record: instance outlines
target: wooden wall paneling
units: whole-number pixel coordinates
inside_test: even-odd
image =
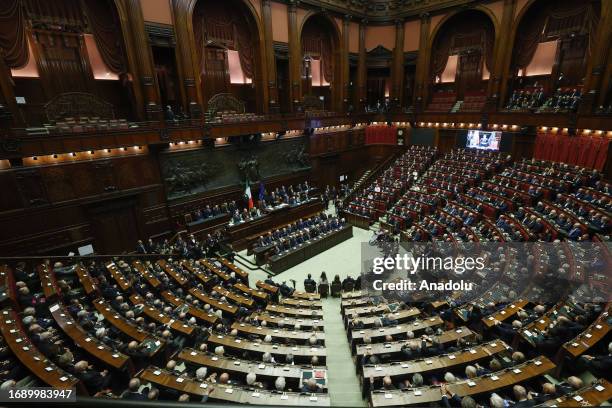
[[[361,20],[359,23],[359,51],[358,55],[357,78],[356,88],[357,87],[355,107],[358,112],[362,112],[365,110],[366,86],[367,75],[366,58],[365,37],[367,20]]]
[[[277,80],[277,74],[275,54],[273,45],[272,14],[270,0],[262,0],[262,14],[264,30],[264,47],[265,59],[267,67],[267,77],[265,82],[269,92],[268,104],[270,112],[278,112],[279,108],[279,98]]]
[[[393,50],[392,73],[392,85],[390,91],[390,98],[393,106],[399,108],[403,99],[403,85],[402,87],[404,76],[404,54],[403,50],[404,34],[404,29],[405,25],[403,19],[395,19],[395,47]]]
[[[187,105],[185,109],[193,119],[197,120],[201,118],[203,110],[202,96],[198,88],[199,80],[199,69],[200,61],[197,61],[195,47],[200,46],[194,43],[192,14],[195,1],[189,0],[172,0],[173,20],[173,25],[175,28],[177,47],[179,51],[179,77],[182,79]]]
[[[512,154],[512,158],[516,161],[526,158],[532,158],[533,156],[536,135],[530,135],[515,133],[513,136]]]
[[[502,80],[505,74],[504,69],[509,62],[512,54],[512,48],[513,40],[510,40],[514,15],[516,6],[516,0],[504,0],[501,22],[499,28],[496,32],[493,59],[493,68],[488,81],[486,111],[494,111],[504,103],[500,98]]]
[[[77,197],[74,190],[73,184],[72,171],[78,172],[77,168],[81,168],[85,166],[75,165],[71,166],[55,165],[44,167],[41,171],[49,199],[51,203],[71,200]]]
[[[39,170],[37,169],[21,169],[13,173],[23,205],[25,208],[38,205],[47,204],[49,201],[46,189]]]
[[[416,111],[419,112],[423,110],[427,102],[426,100],[427,96],[426,92],[429,86],[429,63],[431,50],[431,46],[429,36],[430,33],[431,17],[429,13],[423,13],[420,15],[421,21],[420,30],[419,45],[417,63],[415,78],[414,105]]]
[[[0,252],[4,255],[33,255],[54,252],[61,250],[63,255],[67,253],[68,249],[75,250],[75,245],[90,240],[91,236],[89,232],[88,221],[78,205],[68,205],[55,207],[43,206],[7,212],[0,214],[0,224],[4,226],[0,233]]]
[[[437,142],[436,146],[438,147],[440,154],[444,155],[444,154],[448,153],[453,150],[456,146],[457,143],[456,140],[458,130],[437,129]]]
[[[135,244],[141,235],[137,219],[136,208],[136,201],[133,197],[121,199],[109,200],[96,203],[87,207],[87,211],[88,217],[91,221],[92,232],[94,237],[94,251],[101,253],[118,254],[135,247]]]
[[[609,78],[603,75],[610,72],[610,59],[612,54],[610,51],[610,44],[612,41],[612,4],[608,1],[601,1],[601,12],[595,38],[590,40],[594,42],[594,46],[586,65],[584,85],[581,102],[579,109],[579,113],[592,113],[596,107],[603,103],[602,94],[604,98],[608,90]]]
[[[148,120],[162,120],[162,112],[160,102],[159,88],[154,73],[153,58],[145,30],[144,19],[140,0],[123,0],[129,17],[129,25],[134,48],[133,48],[138,65],[139,70],[138,81],[143,90],[146,118]]]
[[[11,210],[23,207],[24,205],[20,192],[20,188],[18,184],[19,180],[14,175],[15,172],[9,171],[2,171],[0,174],[0,190],[4,192],[0,196],[0,213]]]
[[[100,160],[93,163],[94,173],[94,181],[98,194],[102,194],[117,191],[118,187],[115,179],[114,168],[114,164],[112,160]]]
[[[46,100],[65,92],[92,92],[92,74],[87,63],[88,59],[84,49],[82,34],[57,31],[34,30],[32,34],[34,39],[34,46],[38,69]]]
[[[288,5],[288,15],[289,41],[288,45],[289,49],[289,81],[290,85],[289,92],[289,98],[291,102],[291,112],[294,112],[302,98],[301,89],[301,63],[302,58],[300,36],[297,19],[297,1],[291,0]]]
[[[342,95],[341,111],[346,112],[350,103],[349,86],[350,79],[349,68],[349,55],[350,33],[350,24],[352,16],[346,14],[343,18],[342,41],[340,60],[341,61]]]
[[[9,67],[5,63],[4,58],[0,58],[0,102],[7,108],[3,108],[0,112],[5,118],[10,116],[10,124],[17,127],[20,127],[24,125],[24,118],[19,107],[16,102],[15,95],[16,97],[14,84],[11,78]],[[3,118],[2,122],[6,121]],[[0,123],[2,126],[4,123]]]

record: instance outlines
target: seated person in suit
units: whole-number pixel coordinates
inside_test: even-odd
[[[311,393],[322,392],[323,388],[314,378],[309,378],[308,380],[304,381],[301,390],[301,392],[306,393]]]
[[[313,279],[312,278],[311,274],[309,273],[307,277],[304,281],[304,285],[305,287],[312,286],[316,286],[316,281]]]
[[[141,383],[138,378],[133,378],[129,380],[128,390],[122,394],[121,398],[131,400],[146,400],[149,392],[149,388],[148,387],[139,392],[139,390]]]
[[[578,359],[578,363],[579,367],[581,366],[590,371],[596,376],[602,377],[609,376],[609,373],[612,372],[612,341],[608,345],[608,353],[603,355],[583,355]]]
[[[515,403],[513,407],[519,408],[532,407],[536,405],[536,401],[533,397],[531,392],[527,392],[527,390],[521,385],[515,385],[513,388],[514,399]]]
[[[85,385],[90,394],[94,394],[108,388],[110,383],[111,377],[107,369],[101,372],[95,371],[91,365],[85,360],[81,360],[74,365],[75,376],[81,380]]]

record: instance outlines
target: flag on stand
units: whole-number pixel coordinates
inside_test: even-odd
[[[245,191],[245,199],[248,203],[248,208],[250,209],[254,207],[253,200],[249,183],[248,179],[246,182]]]
[[[258,198],[260,201],[264,199],[265,193],[265,189],[264,184],[261,180],[259,184],[259,189]]]

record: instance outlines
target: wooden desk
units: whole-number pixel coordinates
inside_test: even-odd
[[[346,210],[341,210],[339,216],[341,218],[345,218],[346,222],[356,227],[367,230],[369,229],[371,223],[373,222],[369,217],[350,212]]]
[[[153,288],[157,288],[161,283],[159,279],[155,276],[153,274],[142,262],[138,261],[134,261],[132,264],[134,268],[138,273],[139,271],[140,275],[144,277],[147,281]]]
[[[227,356],[218,356],[214,354],[201,352],[190,348],[185,348],[178,354],[178,358],[188,363],[211,368],[215,371],[222,372],[236,373],[241,375],[245,375],[251,372],[255,373],[258,377],[270,377],[274,379],[280,376],[300,382],[302,374],[302,367],[298,365],[270,364],[249,360],[243,360]]]
[[[229,262],[226,258],[220,257],[218,259],[221,263],[223,265],[235,273],[236,278],[248,286],[249,284],[249,276],[248,272],[240,268],[231,262]]]
[[[286,316],[299,317],[319,318],[323,319],[323,311],[315,309],[303,309],[291,308],[280,305],[272,304],[268,304],[266,307],[266,312],[271,313],[281,314]]]
[[[188,281],[188,279],[178,273],[175,269],[174,265],[172,265],[165,260],[161,259],[157,261],[157,263],[161,268],[181,286],[185,286]]]
[[[226,224],[230,221],[231,217],[229,213],[222,213],[215,216],[207,218],[200,220],[192,221],[186,225],[188,233],[193,234],[199,237],[203,237],[207,234],[211,233],[219,229],[223,229]]]
[[[191,288],[188,292],[193,296],[197,298],[201,301],[208,304],[215,309],[219,309],[228,314],[233,315],[237,312],[238,309],[237,306],[231,305],[229,303],[220,301],[209,296],[202,291],[196,288]]]
[[[322,304],[320,300],[305,300],[293,298],[285,298],[279,303],[284,306],[305,308],[316,309],[322,309]]]
[[[175,307],[180,307],[187,310],[186,311],[188,314],[195,317],[200,320],[214,325],[218,322],[219,318],[217,316],[207,312],[201,309],[188,304],[181,299],[175,296],[168,291],[164,291],[160,293],[164,299]]]
[[[123,274],[118,268],[114,262],[111,262],[105,265],[107,269],[113,278],[119,286],[123,292],[129,292],[129,290],[132,286],[132,283],[127,280]]]
[[[350,319],[354,319],[360,316],[366,316],[385,313],[390,311],[389,309],[389,305],[385,303],[380,303],[382,304],[367,306],[351,308],[346,308],[342,311],[345,317]]]
[[[420,315],[420,310],[417,308],[412,308],[408,309],[403,309],[396,312],[392,312],[384,314],[384,317],[398,321],[398,323],[404,323],[411,320],[415,317]],[[380,321],[380,317],[376,316],[369,317],[360,317],[352,319],[348,322],[362,321],[364,328],[370,328],[375,326],[378,321]]]
[[[227,289],[219,285],[213,287],[213,290],[219,294],[226,297],[226,299],[232,300],[233,302],[238,304],[247,308],[252,308],[254,304],[253,299],[242,296],[230,291]]]
[[[604,337],[610,331],[611,327],[607,322],[610,309],[606,309],[586,330],[573,339],[563,345],[563,349],[572,356],[576,358],[592,347]]]
[[[199,259],[198,263],[206,268],[222,279],[222,280],[227,281],[231,279],[230,275],[226,273],[220,269],[215,265],[213,263],[206,259]]]
[[[353,236],[352,225],[346,225],[333,231],[322,234],[298,246],[280,254],[269,257],[268,262],[270,269],[273,273],[280,273],[309,259],[331,248]]]
[[[53,270],[49,268],[49,266],[45,264],[37,265],[37,271],[41,282],[41,286],[44,295],[47,301],[53,301],[60,296],[60,290],[57,283]]]
[[[295,290],[292,294],[291,297],[296,299],[309,300],[320,300],[321,298],[320,294],[316,293],[304,292]]]
[[[283,317],[272,315],[265,313],[253,313],[250,318],[256,318],[260,321],[266,321],[269,326],[277,327],[280,325],[294,327],[298,325],[302,328],[315,328],[318,330],[323,330],[323,323],[318,319],[297,318],[287,317]]]
[[[516,314],[523,308],[531,302],[523,300],[518,300],[508,305],[503,309],[487,317],[482,318],[483,323],[489,328],[494,326],[496,320],[502,322],[507,319],[508,319]]]
[[[97,295],[99,291],[97,286],[94,282],[91,276],[83,266],[79,265],[76,268],[76,272],[80,282],[84,289],[86,294],[89,295],[93,293]]]
[[[146,341],[150,344],[155,344],[156,348],[150,350],[150,354],[151,356],[157,353],[161,349],[164,344],[162,340],[156,338],[149,333],[136,326],[114,310],[105,300],[99,298],[93,301],[93,304],[96,309],[104,318],[106,320],[120,331],[129,337],[142,343]]]
[[[344,314],[344,310],[348,308],[355,308],[364,307],[370,305],[372,305],[373,299],[370,297],[361,297],[359,298],[355,298],[343,299],[341,302],[341,309],[343,314]]]
[[[357,356],[362,356],[368,353],[373,355],[388,354],[396,354],[400,353],[403,346],[407,344],[412,344],[421,345],[421,338],[416,339],[395,341],[389,343],[365,344],[358,344],[355,352]],[[460,327],[460,328],[443,332],[440,336],[434,336],[440,344],[445,345],[456,341],[461,338],[466,338],[473,337],[475,334],[466,327]]]
[[[542,332],[547,329],[552,320],[551,318],[554,314],[555,316],[561,308],[565,307],[565,301],[561,301],[554,306],[543,315],[520,329],[519,332],[522,338],[534,345],[534,339],[535,335]]]
[[[400,325],[377,328],[358,330],[351,330],[350,337],[354,345],[363,343],[364,339],[368,337],[374,342],[384,341],[384,338],[388,335],[394,336],[397,335],[401,335],[405,336],[408,331],[411,331],[416,334],[418,332],[424,330],[428,327],[435,327],[444,324],[444,322],[438,315],[424,320],[417,320],[408,324],[400,324]]]
[[[7,265],[0,265],[0,304],[8,304],[6,305],[12,307],[17,304],[17,300],[15,282],[14,276],[11,268]]]
[[[447,384],[448,391],[461,396],[473,395],[487,393],[543,375],[552,370],[556,366],[550,360],[543,356],[513,367],[512,369],[501,371],[494,373],[490,376],[483,376],[468,380]],[[430,386],[401,391],[375,391],[370,393],[371,402],[373,407],[405,406],[416,405],[422,406],[440,401],[442,396],[439,386]]]
[[[320,331],[306,331],[298,330],[300,331],[281,329],[274,329],[265,327],[250,325],[250,324],[235,322],[230,328],[235,329],[240,333],[243,333],[249,335],[255,335],[263,339],[267,335],[271,336],[273,340],[286,339],[295,341],[306,344],[313,335],[320,343],[324,343],[325,339],[324,333]]]
[[[258,280],[256,283],[256,287],[262,289],[270,294],[275,295],[279,290],[280,289],[276,286],[268,284],[262,281]]]
[[[358,291],[344,292],[341,295],[341,299],[345,300],[346,299],[360,298],[361,297],[367,296],[367,294],[361,290],[356,290]]]
[[[448,303],[445,301],[434,301],[430,303],[430,304],[434,311],[442,307],[448,306]]]
[[[126,368],[133,374],[130,357],[118,352],[113,351],[110,347],[99,341],[95,336],[90,336],[72,317],[62,304],[57,303],[50,306],[49,310],[57,324],[71,339],[75,344],[87,352],[90,356],[94,357],[111,367],[121,370]]]
[[[287,346],[278,344],[259,342],[254,342],[241,338],[231,336],[212,333],[208,339],[208,343],[216,346],[220,345],[226,348],[236,349],[242,351],[248,351],[262,354],[268,352],[274,355],[280,355],[285,356],[289,354],[293,355],[295,359],[300,359],[304,361],[310,361],[311,357],[315,356],[319,357],[320,363],[324,364],[324,360],[326,357],[326,350],[324,347],[298,346]]]
[[[228,402],[235,404],[267,405],[276,406],[294,406],[299,407],[318,406],[327,407],[331,405],[330,396],[326,394],[319,393],[312,395],[291,392],[281,393],[264,390],[257,390],[215,383],[215,384],[198,381],[192,378],[182,377],[184,380],[177,381],[177,376],[156,367],[149,367],[142,372],[139,376],[142,380],[152,383],[156,385],[173,389],[183,393],[201,396],[205,395],[206,389],[211,386],[213,389],[209,396],[210,399]]]
[[[143,312],[149,319],[154,321],[159,324],[168,326],[177,333],[190,336],[195,328],[183,321],[177,320],[166,315],[158,309],[146,303],[142,297],[136,294],[132,294],[130,297],[131,302],[135,305],[143,305]]]
[[[188,261],[185,260],[181,262],[181,266],[188,271],[193,275],[199,279],[203,284],[208,286],[211,281],[212,281],[212,277],[208,275],[201,270],[192,266]]]
[[[77,387],[80,383],[79,379],[57,366],[43,355],[30,340],[24,332],[17,313],[11,309],[4,309],[0,315],[0,331],[7,345],[20,362],[33,374],[40,379],[43,383],[55,388],[68,389]]]
[[[599,406],[612,398],[612,383],[611,383],[605,379],[600,379],[595,383],[587,387],[582,388],[576,392],[551,400],[544,402],[541,406],[573,407],[580,406]]]
[[[244,293],[258,300],[262,301],[267,302],[268,298],[268,294],[267,294],[260,290],[253,289],[241,282],[237,282],[239,283],[234,284],[234,289],[235,288]]]
[[[432,371],[444,370],[447,371],[455,366],[466,365],[500,353],[506,351],[509,347],[502,341],[496,340],[490,342],[449,354],[394,363],[363,366],[363,375],[364,381],[369,378],[379,379],[385,376],[397,377],[398,376],[407,376],[416,373],[424,373]]]
[[[322,212],[324,208],[322,201],[316,197],[294,206],[284,206],[273,210],[261,217],[245,222],[229,226],[227,230],[227,234],[232,246],[235,251],[240,251],[248,248],[248,237],[261,235],[265,232],[275,229],[280,226],[301,218],[306,218]]]

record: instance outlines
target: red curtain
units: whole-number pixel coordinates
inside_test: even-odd
[[[393,144],[393,145],[397,144],[397,128],[393,126],[377,126],[375,125],[366,127],[365,132],[365,144]]]
[[[9,68],[16,68],[24,66],[27,62],[29,56],[27,43],[25,18],[23,5],[21,0],[2,0],[0,3],[0,54]]]
[[[534,150],[534,159],[563,162],[584,167],[602,170],[607,160],[609,144],[609,139],[603,137],[556,135],[542,132],[537,134]]]
[[[126,72],[126,67],[123,49],[123,39],[121,33],[121,26],[116,12],[114,3],[109,3],[108,1],[92,0],[84,0],[84,4],[90,27],[100,54],[105,63],[112,72],[119,73]]]

